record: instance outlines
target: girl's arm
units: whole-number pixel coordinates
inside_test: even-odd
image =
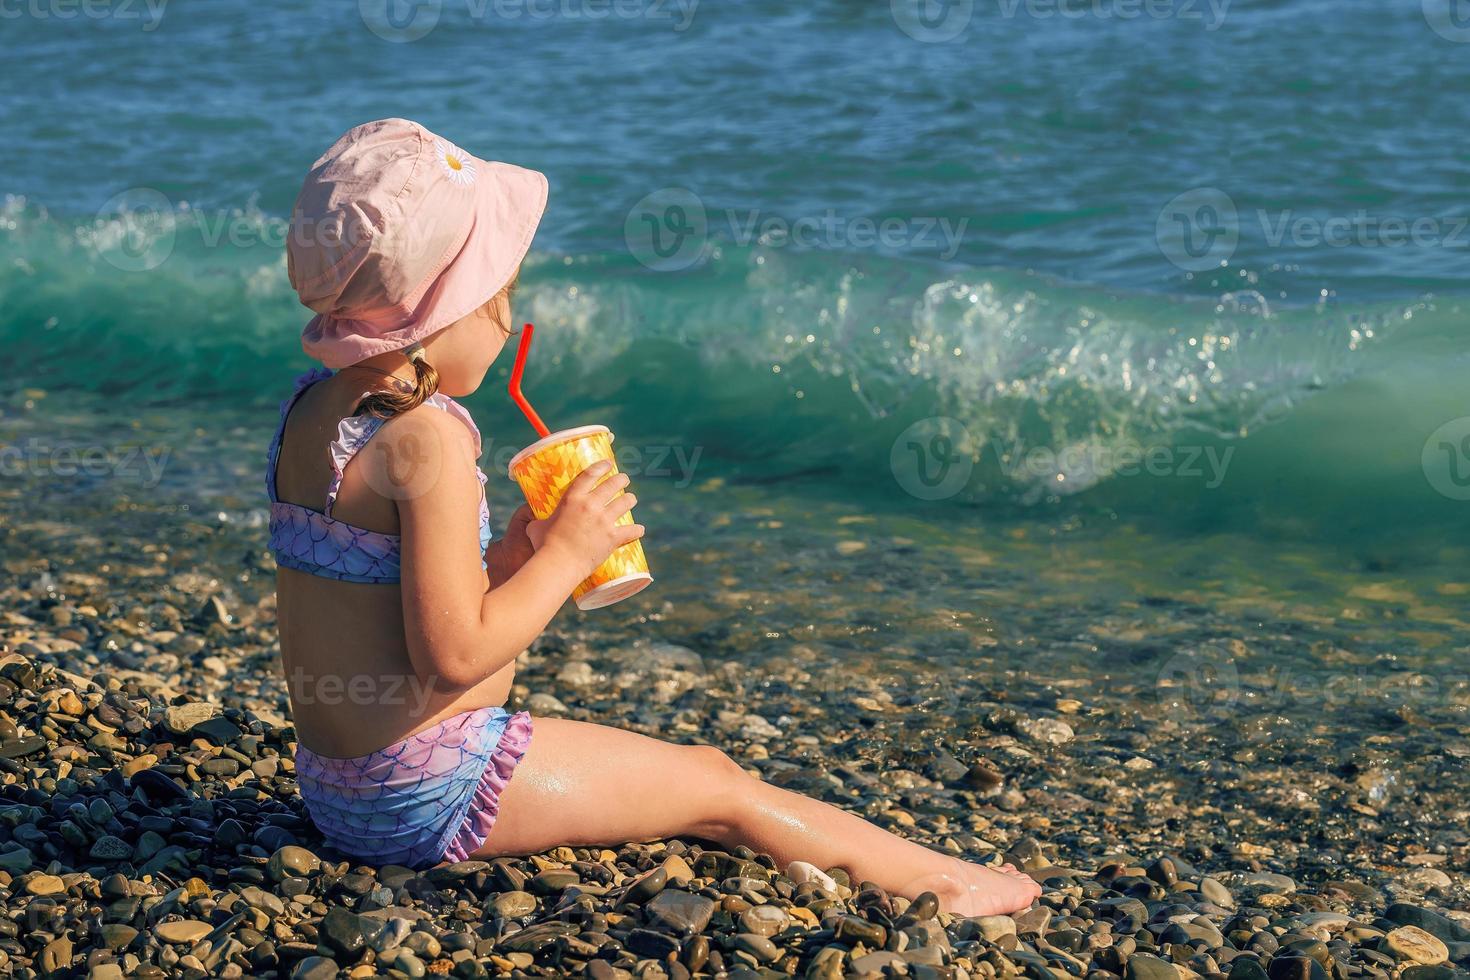
[[[419,680],[459,690],[474,685],[512,662],[541,632],[578,584],[616,548],[643,535],[641,526],[614,523],[637,502],[632,493],[620,493],[629,481],[622,473],[597,485],[609,467],[601,462],[580,475],[569,486],[557,511],[547,520],[545,533],[537,552],[506,582],[485,593],[478,539],[479,482],[475,475],[472,439],[462,423],[437,409],[425,406],[390,421],[376,437],[386,451],[374,454],[370,479],[398,474],[392,482],[402,535],[401,590],[408,651]],[[397,457],[397,471],[387,463]]]

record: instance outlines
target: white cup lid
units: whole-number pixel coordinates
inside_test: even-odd
[[[606,433],[611,437],[610,429],[602,425],[587,425],[554,432],[519,451],[510,461],[507,470],[509,478],[515,481],[515,468],[523,461],[530,456],[552,445],[589,435]]]

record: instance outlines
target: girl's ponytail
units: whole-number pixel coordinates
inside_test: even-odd
[[[358,413],[388,419],[417,407],[438,391],[439,375],[436,369],[427,362],[422,344],[414,343],[404,350],[414,368],[416,377],[413,389],[375,392],[360,403]]]

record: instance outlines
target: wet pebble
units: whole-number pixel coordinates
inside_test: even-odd
[[[1416,926],[1406,925],[1390,931],[1383,939],[1383,949],[1398,960],[1416,964],[1437,965],[1448,960],[1448,948],[1444,942],[1432,934]]]
[[[687,935],[702,932],[709,922],[716,908],[715,902],[708,897],[674,889],[658,892],[645,906],[645,912],[651,924],[679,935]]]
[[[537,907],[537,900],[533,895],[522,891],[511,891],[497,895],[492,904],[495,914],[508,919],[520,918],[534,913]]]
[[[288,877],[306,877],[319,869],[321,865],[320,859],[308,849],[298,846],[288,845],[280,848],[271,856],[267,865],[267,872],[273,881],[281,881]]]
[[[154,927],[154,935],[164,942],[174,944],[191,944],[198,941],[211,932],[211,926],[206,922],[195,920],[186,919],[161,923]]]

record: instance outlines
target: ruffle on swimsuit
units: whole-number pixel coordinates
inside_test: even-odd
[[[458,715],[396,744],[356,759],[323,758],[302,745],[296,752],[297,780],[311,818],[334,848],[372,864],[398,864],[413,868],[465,860],[485,843],[498,815],[500,796],[529,745],[533,723],[528,713],[509,714],[500,708],[485,708]]]
[[[366,584],[397,584],[401,579],[400,536],[357,527],[332,517],[346,465],[366,446],[386,421],[372,416],[351,416],[339,422],[337,436],[330,447],[333,474],[322,511],[277,499],[276,470],[288,415],[305,390],[317,382],[332,376],[332,372],[318,367],[297,379],[292,395],[282,403],[280,421],[268,452],[266,486],[270,501],[269,545],[278,565],[321,577]],[[462,421],[473,435],[475,456],[480,455],[480,434],[468,412],[450,397],[436,393],[423,403],[447,412]],[[479,516],[480,553],[484,554],[492,537],[488,508],[482,491],[487,477],[477,466],[476,472],[482,488]]]

